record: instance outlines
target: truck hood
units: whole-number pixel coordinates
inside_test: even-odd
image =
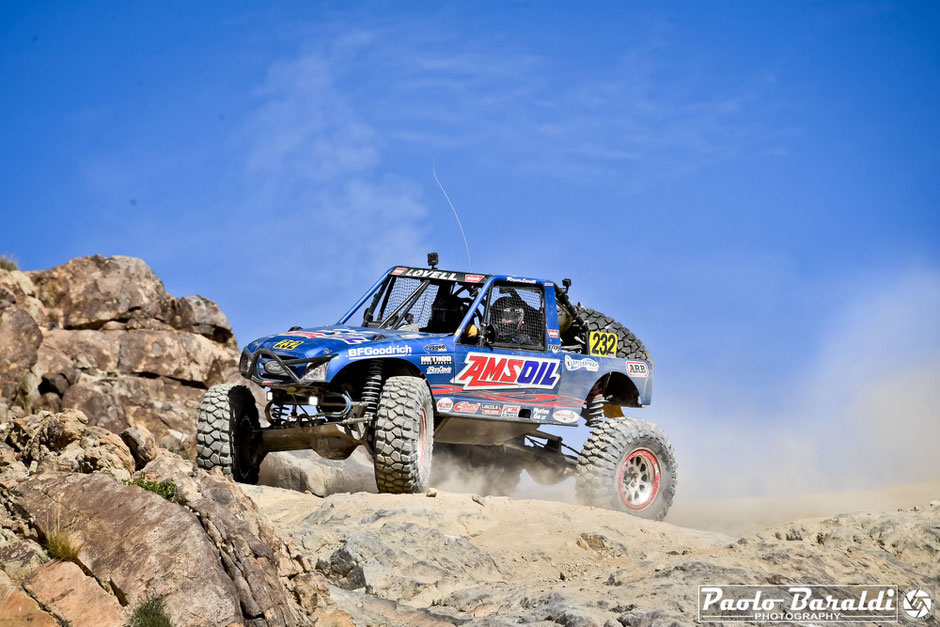
[[[369,349],[369,353],[380,355],[383,347],[391,348],[403,340],[416,340],[420,339],[439,340],[447,336],[443,335],[400,330],[353,327],[342,325],[332,325],[295,330],[260,338],[247,345],[246,350],[253,353],[262,348],[270,349],[287,358],[309,358],[349,352],[356,354],[364,352],[356,349]]]

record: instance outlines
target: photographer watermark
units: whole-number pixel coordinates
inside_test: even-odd
[[[698,587],[698,622],[803,622],[822,623],[845,622],[898,622],[900,618],[925,622],[933,613],[933,597],[930,591],[922,588],[911,588],[900,594],[896,585],[703,585]]]

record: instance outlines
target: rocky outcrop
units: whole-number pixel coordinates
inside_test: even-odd
[[[344,614],[333,609],[326,580],[290,541],[283,542],[263,515],[230,478],[205,472],[177,455],[155,446],[151,435],[141,429],[129,429],[120,437],[89,422],[82,413],[71,409],[61,413],[43,412],[0,422],[0,594],[4,611],[22,621],[69,621],[73,624],[123,625],[132,610],[149,598],[161,598],[174,625],[242,625],[268,626],[349,624]],[[41,545],[63,536],[76,551],[72,562],[49,561]],[[133,483],[137,480],[172,482],[176,489],[170,501]]]
[[[940,575],[940,502],[893,512],[849,514],[797,522],[738,537],[642,520],[621,513],[561,503],[431,492],[436,496],[412,495],[335,494],[324,499],[275,488],[258,486],[245,489],[285,537],[290,537],[335,587],[334,596],[363,624],[374,623],[475,625],[537,623],[571,625],[683,625],[695,623],[697,585],[728,582],[761,584],[877,582],[930,588]]]
[[[148,428],[162,445],[181,450],[192,447],[199,403],[205,390],[212,385],[236,378],[237,345],[228,320],[215,303],[201,296],[171,297],[153,271],[140,258],[95,256],[75,259],[49,270],[30,272],[0,270],[0,374],[0,414],[23,415],[39,408],[54,411],[77,408],[88,416],[90,423],[118,433],[129,426]]]

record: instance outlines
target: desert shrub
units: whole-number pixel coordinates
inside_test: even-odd
[[[131,481],[124,481],[128,485],[134,485],[143,489],[154,493],[169,501],[174,501],[179,487],[171,480],[157,482],[141,478]]]
[[[15,259],[9,256],[5,255],[0,255],[0,270],[13,271],[18,269],[18,264]]]
[[[153,597],[145,600],[134,609],[129,622],[129,627],[174,627],[167,613],[162,597]]]
[[[51,556],[60,560],[76,562],[80,548],[72,540],[68,533],[60,529],[56,528],[47,535],[44,547]]]

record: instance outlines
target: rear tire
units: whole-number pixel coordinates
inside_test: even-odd
[[[607,315],[589,308],[579,305],[575,307],[577,317],[581,320],[588,331],[604,331],[616,334],[618,339],[616,356],[625,359],[646,361],[652,364],[649,353],[645,346],[629,329]],[[582,339],[587,341],[586,337]]]
[[[389,377],[383,386],[374,424],[374,465],[376,482],[379,493],[418,493],[426,491],[429,487],[433,445],[434,410],[430,390],[421,378],[406,376],[402,377]]]
[[[260,426],[258,410],[253,396],[247,386],[226,384],[213,386],[204,395],[197,422],[197,465],[207,471],[219,466],[224,474],[232,476],[237,482],[254,484],[258,482],[259,468],[264,454],[259,454],[260,440],[258,433]]]
[[[677,485],[676,462],[673,449],[666,435],[656,424],[636,418],[623,417],[609,419],[593,430],[578,459],[576,490],[579,499],[582,503],[623,511],[646,519],[661,520],[666,514],[672,503]]]

